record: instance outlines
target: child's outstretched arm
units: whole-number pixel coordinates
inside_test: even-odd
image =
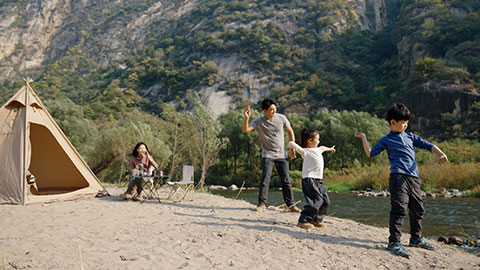
[[[289,141],[288,145],[290,150],[292,150],[298,152],[302,157],[303,159],[305,155],[305,150],[300,146],[293,141]]]
[[[363,147],[365,152],[368,157],[370,157],[371,149],[371,148],[367,139],[365,133],[361,132],[355,132],[354,135],[355,137],[360,138],[362,139]]]
[[[290,126],[286,128],[287,133],[289,138],[289,142],[295,142],[295,137],[293,129],[292,130],[291,126]],[[293,159],[296,158],[295,154],[295,150],[289,147],[290,148],[289,153],[289,159]]]
[[[436,154],[438,157],[438,163],[440,164],[444,164],[442,163],[448,162],[448,159],[445,153],[443,153],[441,149],[435,145],[432,148],[432,153]]]
[[[333,145],[333,146],[329,148],[330,147],[325,147],[325,151],[324,149],[325,152],[330,152],[335,153],[336,152],[335,145]]]

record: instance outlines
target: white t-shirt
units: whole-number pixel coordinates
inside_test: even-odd
[[[301,155],[303,159],[302,174],[302,179],[307,177],[314,178],[323,179],[324,164],[324,160],[322,154],[328,147],[322,146],[315,148],[303,148],[294,142],[290,141],[289,146],[293,148]]]

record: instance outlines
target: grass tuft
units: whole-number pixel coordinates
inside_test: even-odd
[[[480,198],[480,185],[479,185],[475,187],[471,190],[467,192],[466,197],[473,198]]]
[[[465,190],[471,190],[468,196],[475,197],[480,197],[480,167],[478,163],[470,163],[458,164],[449,163],[441,165],[435,164],[419,166],[419,176],[422,181],[422,189],[425,191],[434,191],[441,188]],[[369,188],[377,190],[383,190],[388,189],[388,181],[390,172],[389,167],[383,166],[372,166],[368,167],[361,167],[354,169],[345,170],[342,172],[329,172],[329,175],[326,179],[327,186],[331,185],[334,192],[336,188],[335,185],[339,185],[344,187],[348,186],[354,190],[364,190]]]

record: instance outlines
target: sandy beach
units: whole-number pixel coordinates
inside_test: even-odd
[[[143,203],[121,200],[119,195],[124,189],[108,188],[111,196],[86,200],[24,206],[0,205],[0,269],[242,269],[480,269],[480,257],[440,243],[435,242],[436,250],[431,251],[415,248],[408,248],[412,255],[410,259],[395,256],[385,249],[389,228],[380,228],[362,224],[349,220],[330,217],[325,218],[326,227],[309,231],[296,227],[298,213],[288,213],[272,207],[261,213],[254,212],[254,205],[244,201],[230,199],[206,193],[192,192],[181,202],[148,200]],[[402,242],[407,245],[409,235],[404,235]],[[166,190],[161,190],[161,199],[167,196]]]

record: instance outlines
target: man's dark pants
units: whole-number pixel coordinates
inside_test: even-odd
[[[330,201],[328,196],[326,187],[322,179],[311,178],[307,177],[302,179],[302,190],[306,200],[306,204],[303,211],[302,211],[298,222],[303,223],[309,223],[313,221],[318,222],[322,222],[324,217],[327,213],[328,208],[330,204]]]
[[[420,240],[422,237],[422,227],[421,223],[424,215],[424,208],[421,193],[421,180],[417,177],[400,174],[391,174],[389,180],[389,188],[391,195],[390,227],[390,233],[389,242],[400,242],[403,220],[407,213],[407,208],[409,213],[411,239]]]
[[[259,188],[259,205],[262,204],[266,205],[268,198],[268,191],[274,164],[276,167],[278,175],[279,173],[280,180],[282,187],[283,198],[288,207],[295,203],[294,200],[292,186],[289,175],[289,164],[287,159],[280,159],[262,158],[262,164],[261,162],[262,171],[262,175]]]

